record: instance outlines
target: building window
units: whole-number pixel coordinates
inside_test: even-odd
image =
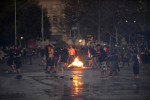
[[[53,16],[53,25],[57,25],[58,21],[58,20],[57,16]]]

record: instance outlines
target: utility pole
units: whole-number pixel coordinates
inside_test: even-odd
[[[78,29],[78,39],[80,38],[80,24],[79,24],[79,21],[78,21],[77,26],[78,28],[77,29]],[[77,5],[78,7],[77,8],[78,8],[78,10],[77,10],[77,17],[79,17],[79,0],[78,0],[78,5]],[[80,20],[78,19],[78,20]]]
[[[118,25],[117,27],[118,23],[115,27],[116,33],[116,44],[118,44]]]
[[[100,0],[99,0],[99,4],[98,11],[98,43],[100,43]]]
[[[16,0],[15,1],[15,47],[17,44],[16,37],[17,33],[16,35],[17,32],[16,27]]]
[[[44,49],[44,35],[43,22],[43,4],[42,6],[42,14],[41,23],[41,27],[42,39],[42,43]],[[42,0],[42,4],[43,2],[43,0]]]
[[[131,41],[130,32],[129,35],[129,47],[131,45]]]

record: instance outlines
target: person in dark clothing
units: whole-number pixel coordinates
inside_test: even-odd
[[[100,65],[101,73],[101,77],[104,78],[104,72],[106,77],[108,76],[108,72],[106,63],[106,59],[107,55],[103,48],[99,45],[97,45],[98,58]]]
[[[62,49],[63,55],[62,54],[63,58],[61,59],[64,59],[64,67],[66,68],[68,64],[68,62],[67,62],[69,54],[67,48],[66,47]]]
[[[27,51],[27,57],[29,60],[28,64],[29,63],[31,66],[32,64],[32,60],[33,54],[31,49],[29,48]]]
[[[40,49],[40,54],[41,60],[40,65],[44,65],[44,49],[42,49],[44,48]]]
[[[126,62],[129,68],[129,51],[128,50],[124,48],[123,51],[123,68],[125,65]]]
[[[16,72],[15,67],[13,63],[14,63],[14,55],[12,49],[10,49],[10,50],[7,56],[8,56],[7,65],[6,73],[8,73],[9,67],[11,67],[12,68],[14,72]]]
[[[118,75],[118,71],[117,73],[118,67],[118,51],[116,47],[115,47],[113,48],[112,48],[111,52],[111,56],[112,66],[110,70],[109,76],[112,77],[117,77]]]
[[[99,63],[99,64],[103,62],[106,58],[107,57],[106,53],[103,48],[99,45],[97,45],[97,55]]]
[[[45,51],[46,61],[46,65],[45,70],[49,69],[48,68],[48,62],[47,64],[48,58],[48,54],[49,56],[48,51],[48,46],[46,46]]]
[[[61,74],[60,78],[64,78],[64,68],[63,68],[65,63],[67,63],[67,59],[69,54],[68,55],[68,50],[66,49],[60,49],[58,59],[57,64],[56,77],[58,77],[58,72],[60,67],[62,71],[62,76]]]
[[[108,68],[106,61],[107,61],[106,58],[107,60],[107,55],[105,51],[103,50],[105,49],[101,49],[101,63],[102,61],[101,66],[101,77],[104,78],[104,73],[106,78],[107,76],[108,78],[108,69],[107,66]]]
[[[21,69],[20,68],[22,67],[21,56],[22,55],[20,49],[19,51],[16,47],[15,49],[14,60],[15,66],[16,64],[17,73],[17,77],[15,78],[20,79],[22,78],[21,72]]]
[[[94,68],[97,68],[98,66],[96,54],[96,46],[94,46],[94,47],[90,49],[90,52],[92,56],[92,60]]]
[[[139,60],[138,59],[139,55],[136,49],[134,47],[132,56],[133,64],[133,68],[134,78],[139,78]]]

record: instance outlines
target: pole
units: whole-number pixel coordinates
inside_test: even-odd
[[[130,32],[129,35],[129,47],[131,43],[131,39],[130,41],[131,37],[130,39]]]
[[[98,12],[98,43],[100,43],[100,0],[99,1],[99,5],[98,9],[99,7]]]
[[[16,38],[16,32],[17,34],[16,25],[16,0],[15,1],[15,47],[17,45]]]
[[[116,32],[116,44],[118,44],[118,30],[117,26],[115,26]]]
[[[44,49],[44,34],[43,30],[44,32],[43,27],[43,4],[42,7],[42,16],[41,23],[41,27],[42,39],[42,43]]]
[[[79,22],[77,23],[78,27],[78,40],[80,37],[80,28],[79,30],[80,26],[79,28]],[[77,16],[79,17],[79,12],[77,12]],[[78,9],[79,7],[79,0],[78,1]]]
[[[110,34],[110,39],[109,43],[111,46],[111,36]]]

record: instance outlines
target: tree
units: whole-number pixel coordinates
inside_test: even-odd
[[[150,1],[148,0],[69,0],[65,0],[67,5],[66,10],[65,8],[66,16],[66,20],[68,25],[72,26],[72,24],[79,23],[80,23],[80,32],[83,38],[86,39],[87,39],[87,35],[90,35],[94,37],[94,40],[96,40],[98,36],[98,27],[100,26],[100,35],[101,41],[110,42],[110,40],[115,44],[116,42],[121,43],[122,38],[124,38],[129,41],[129,37],[131,35],[132,37],[133,35],[132,40],[134,40],[137,38],[133,37],[137,34],[134,33],[141,31],[147,31],[149,30],[150,20],[149,22],[150,12],[150,7],[148,6],[150,3]],[[99,17],[100,19],[100,25],[99,23]],[[100,18],[99,15],[99,11],[100,13]],[[79,1],[79,5],[78,2],[78,1]]]
[[[17,8],[16,12],[16,16],[17,32],[17,38],[24,37],[25,42],[27,43],[28,40],[32,38],[42,37],[41,36],[41,18],[42,12],[41,7],[36,3],[31,2],[33,1],[23,0],[16,0],[16,8]],[[0,44],[1,45],[14,45],[15,33],[14,28],[15,30],[15,20],[14,22],[15,16],[15,4],[13,0],[3,0],[3,2],[1,4],[4,6],[1,6],[2,11],[0,16],[0,23],[1,28],[0,31],[1,35],[0,37],[2,38],[1,43],[3,43],[4,42],[6,44]],[[44,33],[45,37],[49,38],[50,32],[50,24],[48,19],[46,15],[47,13],[45,9],[44,11]]]

